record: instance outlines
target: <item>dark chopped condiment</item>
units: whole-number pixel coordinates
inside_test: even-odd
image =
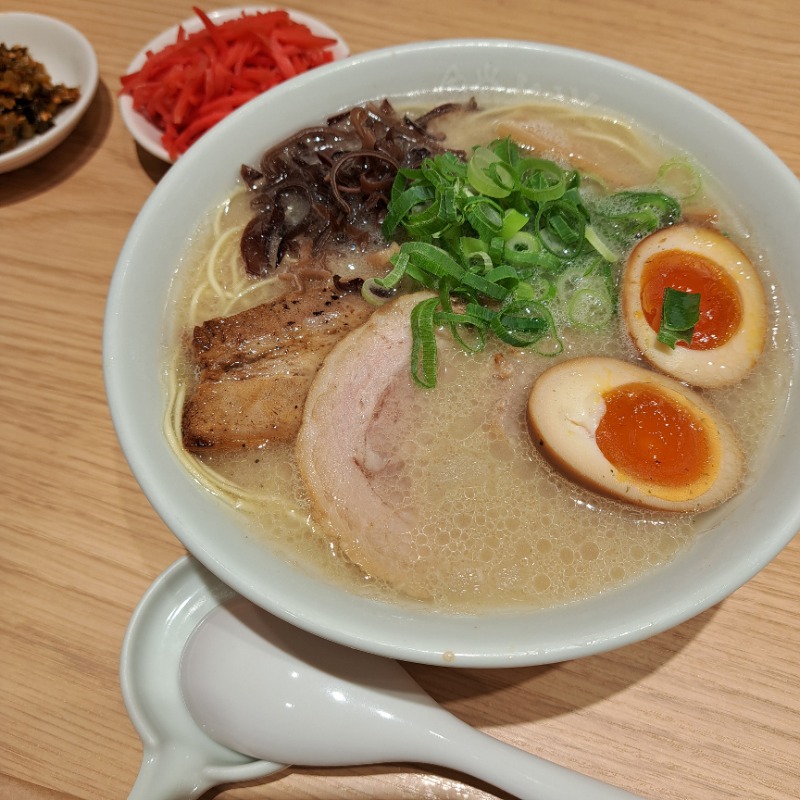
[[[241,170],[242,178],[253,193],[252,207],[256,213],[246,227],[241,240],[241,250],[247,272],[255,277],[271,274],[287,253],[298,254],[305,248],[317,256],[338,248],[356,246],[364,250],[385,245],[380,229],[389,199],[389,193],[399,168],[417,168],[425,158],[448,150],[439,137],[426,130],[430,121],[441,114],[476,110],[476,101],[442,104],[415,120],[398,114],[389,100],[355,107],[327,121],[327,125],[305,128],[265,153],[258,168],[244,165]]]
[[[21,141],[45,132],[53,126],[55,116],[66,106],[76,101],[80,95],[80,90],[60,84],[54,85],[44,65],[34,60],[28,53],[28,48],[16,45],[9,47],[0,42],[0,153],[10,150]]]

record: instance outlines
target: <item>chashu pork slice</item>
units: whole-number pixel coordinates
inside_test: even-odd
[[[413,510],[402,505],[402,464],[397,464],[394,444],[408,420],[401,420],[402,412],[413,400],[413,393],[421,391],[413,383],[410,372],[411,337],[410,314],[415,305],[430,294],[423,292],[400,297],[377,310],[365,324],[350,334],[332,349],[316,376],[307,397],[302,422],[295,445],[299,470],[312,503],[312,518],[366,574],[402,589],[415,560],[410,534],[417,523]]]
[[[188,450],[210,452],[261,446],[271,441],[293,441],[299,428],[307,392],[322,361],[337,342],[367,319],[374,309],[357,292],[338,289],[329,274],[318,274],[305,281],[302,286],[273,300],[229,317],[212,319],[195,328],[192,343],[192,354],[199,371],[199,380],[185,401],[182,419],[183,444]]]

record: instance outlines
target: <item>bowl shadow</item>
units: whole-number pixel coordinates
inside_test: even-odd
[[[135,142],[137,157],[141,167],[154,184],[158,184],[164,176],[168,172],[172,165],[163,161],[150,153]]]
[[[534,722],[571,713],[608,699],[638,683],[659,670],[686,647],[712,619],[719,607],[715,606],[676,627],[642,641],[609,651],[580,659],[547,665],[501,669],[466,669],[447,670],[429,665],[403,664],[411,676],[438,702],[470,725],[478,727]],[[497,702],[475,704],[474,700],[490,698]]]

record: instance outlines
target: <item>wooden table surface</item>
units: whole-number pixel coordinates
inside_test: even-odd
[[[131,612],[150,582],[183,553],[181,547],[142,496],[118,447],[107,410],[101,371],[101,328],[108,282],[127,231],[164,169],[137,151],[115,108],[119,79],[132,56],[153,35],[191,14],[188,1],[162,0],[0,0],[0,10],[36,11],[69,21],[90,39],[99,58],[101,82],[97,97],[77,130],[61,147],[34,165],[0,177],[0,268],[2,272],[0,363],[0,799],[51,798],[93,800],[125,798],[139,768],[141,746],[123,705],[118,680],[119,651]],[[611,653],[550,667],[460,671],[411,665],[411,674],[454,714],[497,737],[652,799],[787,800],[800,796],[800,538],[796,538],[771,564],[730,598],[674,630]],[[795,0],[646,1],[642,0],[438,0],[409,0],[402,4],[347,0],[295,0],[293,7],[323,17],[346,38],[355,52],[416,40],[469,36],[513,37],[581,48],[626,61],[679,83],[725,110],[766,142],[799,175],[800,169],[800,4]],[[227,787],[209,796],[239,800],[262,798],[481,798],[495,796],[490,787],[461,782],[463,777],[406,764],[352,769],[297,769],[262,783]]]

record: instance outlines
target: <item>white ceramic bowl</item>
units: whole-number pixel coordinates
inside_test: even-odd
[[[739,214],[751,221],[782,286],[784,297],[793,315],[800,306],[800,270],[795,269],[799,250],[800,183],[781,161],[741,125],[693,94],[650,74],[604,58],[550,46],[504,41],[446,41],[411,45],[368,53],[311,72],[245,106],[203,138],[161,181],[136,220],[118,262],[109,294],[105,330],[105,365],[109,403],[122,447],[145,493],[171,530],[208,569],[251,601],[308,630],[355,648],[410,661],[461,666],[511,666],[549,663],[611,649],[663,631],[718,603],[766,565],[800,529],[800,498],[795,481],[800,471],[800,397],[791,393],[780,435],[765,457],[754,485],[725,506],[724,523],[700,538],[686,554],[627,587],[590,600],[527,614],[502,613],[467,616],[428,613],[368,601],[314,579],[276,557],[264,543],[245,535],[228,509],[206,494],[180,466],[162,435],[161,423],[166,397],[161,374],[164,342],[170,328],[165,311],[172,275],[199,220],[233,188],[241,162],[255,163],[265,148],[305,125],[316,124],[330,114],[363,101],[451,87],[532,89],[596,104],[662,133],[674,146],[690,151],[726,188]]]
[[[120,113],[124,123],[135,141],[145,150],[166,163],[173,161],[161,143],[163,132],[133,108],[133,101],[129,95],[121,95],[118,102]],[[169,28],[147,43],[134,57],[128,67],[125,74],[130,74],[139,70],[145,63],[148,51],[156,52],[175,42],[180,26],[189,34],[202,29],[202,23],[196,15]],[[330,49],[334,60],[340,60],[349,56],[349,48],[340,35],[324,22],[308,14],[290,9],[286,9],[295,22],[306,25],[313,34],[334,39],[338,42]],[[217,24],[239,17],[242,13],[251,14],[273,10],[273,6],[241,6],[207,12],[207,16]]]
[[[30,56],[43,65],[54,82],[81,89],[80,98],[56,116],[54,126],[46,132],[24,141],[11,150],[0,155],[0,174],[26,166],[50,152],[72,132],[90,105],[97,88],[99,76],[96,56],[90,43],[79,31],[57,19],[38,14],[12,12],[0,14],[0,41],[10,47],[16,45],[28,47]]]

